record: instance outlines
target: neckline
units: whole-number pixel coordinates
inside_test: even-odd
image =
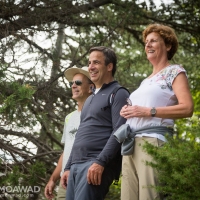
[[[146,79],[150,79],[154,77],[158,74],[160,73],[165,69],[170,66],[172,66],[170,65],[172,64],[168,65],[162,69],[152,76],[151,77],[147,77]]]

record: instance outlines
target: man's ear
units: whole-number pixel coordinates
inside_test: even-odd
[[[109,63],[107,66],[108,71],[112,71],[113,69],[113,63]]]
[[[89,93],[93,93],[95,89],[95,88],[94,84],[90,84],[89,91]]]

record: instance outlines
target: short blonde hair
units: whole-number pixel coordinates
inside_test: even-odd
[[[171,60],[174,55],[176,52],[178,48],[178,40],[174,30],[170,27],[165,25],[159,24],[151,24],[146,27],[146,28],[143,32],[143,42],[145,42],[147,35],[153,32],[157,33],[162,37],[164,41],[166,46],[171,46],[171,48],[168,52],[168,60]]]

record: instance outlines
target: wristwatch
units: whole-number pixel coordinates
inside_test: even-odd
[[[152,117],[155,117],[156,113],[157,112],[155,107],[152,107],[150,111]]]

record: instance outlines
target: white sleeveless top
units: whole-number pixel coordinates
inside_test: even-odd
[[[172,106],[177,104],[178,103],[177,98],[172,89],[172,85],[174,80],[178,75],[178,74],[182,72],[186,73],[185,69],[182,66],[178,65],[170,65],[165,68],[153,76],[154,77],[144,79],[138,89],[135,90],[130,96],[130,100],[132,101],[132,105],[135,105],[147,107],[159,107]],[[174,120],[172,119],[166,119],[154,117],[142,117],[140,118],[135,117],[128,119],[126,123],[129,124],[131,128],[136,129],[146,126],[168,126],[173,127],[174,125]],[[145,134],[136,135],[136,137],[140,137],[145,136],[158,138],[161,140],[166,141],[165,137],[162,135],[157,133],[153,134],[147,134],[143,133]]]

